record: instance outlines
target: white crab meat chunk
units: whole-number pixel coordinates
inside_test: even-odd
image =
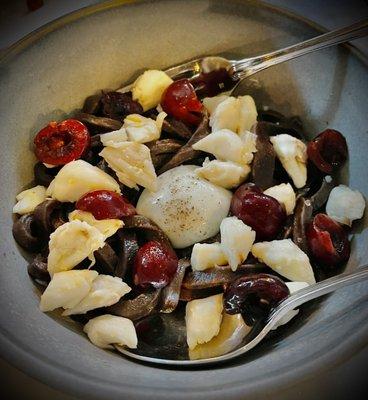
[[[115,234],[118,230],[124,226],[123,220],[115,219],[106,219],[98,220],[94,217],[92,213],[84,211],[79,210],[75,210],[69,214],[69,221],[80,220],[78,221],[83,221],[96,228],[103,234],[105,241],[109,237]]]
[[[47,287],[41,296],[40,307],[41,311],[45,312],[53,310],[60,307],[67,308],[71,308],[77,305],[89,292],[92,286],[92,282],[97,278],[98,274],[96,271],[88,270],[75,270],[71,271],[67,271],[55,273]]]
[[[240,264],[246,259],[250,251],[255,240],[256,233],[247,225],[235,216],[225,218],[221,223],[220,227],[221,237],[221,246],[227,258],[229,265],[234,272]]]
[[[208,342],[219,333],[222,319],[223,303],[223,294],[218,294],[210,297],[189,301],[186,306],[186,314],[185,319],[186,323],[187,341],[190,350],[192,350],[199,344]]]
[[[107,314],[91,319],[84,327],[84,331],[87,335],[89,339],[95,346],[106,349],[112,349],[113,345],[126,346],[129,348],[136,348],[138,343],[136,331],[133,322],[126,318]]]
[[[351,226],[353,221],[362,218],[364,213],[365,207],[365,199],[359,191],[350,189],[350,188],[344,185],[340,185],[332,189],[327,202],[326,209],[327,214],[333,219],[338,222],[346,225]]]
[[[307,166],[306,168],[307,158],[306,145],[300,140],[288,134],[282,134],[271,137],[270,140],[279,159],[283,167],[291,178],[296,188],[301,188],[305,186],[307,178]]]
[[[227,265],[227,259],[225,254],[223,251],[220,243],[216,242],[217,243],[196,243],[193,247],[191,255],[191,264],[192,270],[198,271],[202,271],[207,269],[219,265]]]
[[[224,313],[219,332],[217,336],[216,336],[207,343],[199,344],[193,349],[189,351],[189,358],[193,360],[211,358],[223,355],[235,349],[240,345],[247,334],[251,331],[251,327],[247,326],[242,318],[241,314],[230,315],[226,313]]]
[[[36,207],[43,202],[46,198],[46,187],[39,185],[32,188],[23,191],[19,193],[16,197],[17,202],[13,208],[13,213],[21,214],[21,215],[33,212]]]
[[[271,187],[264,191],[264,195],[265,194],[274,198],[281,204],[284,206],[287,215],[292,215],[296,204],[296,196],[294,191],[292,187],[289,183],[283,183],[278,185]]]
[[[145,111],[155,107],[160,103],[162,95],[167,88],[173,81],[165,72],[158,70],[147,70],[141,75],[137,78],[133,85],[132,91],[132,95],[133,99],[139,102]]]
[[[253,154],[256,150],[255,145],[255,138],[253,139],[253,134],[251,133],[240,136],[228,129],[223,129],[214,132],[192,145],[192,148],[196,150],[200,150],[214,155],[217,159],[224,161],[231,161],[238,164],[247,165],[253,160]]]
[[[124,120],[124,127],[127,133],[129,140],[140,143],[145,143],[156,140],[160,138],[162,125],[163,121],[167,114],[162,112],[158,115],[156,120],[151,119],[138,114],[131,114],[127,116]]]
[[[73,307],[66,310],[63,314],[66,316],[76,314],[83,314],[91,310],[102,307],[107,307],[118,302],[120,298],[131,291],[131,288],[119,278],[101,274],[92,282],[92,287],[85,297],[77,304]]]
[[[192,165],[183,165],[166,171],[158,177],[158,190],[154,193],[144,190],[140,197],[136,208],[138,213],[149,218],[159,226],[169,238],[174,248],[184,248],[216,235],[219,231],[221,221],[228,215],[232,196],[231,192],[197,176],[195,170],[199,167]]]
[[[299,313],[298,309],[290,310],[285,316],[280,319],[272,329],[274,330],[281,326],[282,325],[286,324]],[[287,282],[285,283],[289,290],[290,294],[292,294],[304,288],[309,286],[309,284],[305,282]]]
[[[123,127],[118,130],[113,131],[105,133],[100,135],[100,140],[104,146],[107,146],[114,147],[119,144],[128,140],[128,136],[126,131],[124,127]]]
[[[211,97],[207,97],[202,100],[202,102],[205,107],[209,113],[211,115],[214,111],[218,105],[230,97],[227,95],[219,95],[217,96]]]
[[[237,164],[231,161],[224,161],[214,160],[210,161],[209,158],[206,158],[202,166],[196,170],[197,175],[211,182],[216,185],[220,186],[227,189],[230,189],[238,186],[246,180],[250,172],[250,167],[247,165],[243,165]]]
[[[151,157],[149,148],[143,144],[135,142],[123,142],[113,147],[106,147],[98,154],[103,157],[108,164],[116,173],[120,182],[131,188],[137,188],[137,185],[143,186],[151,191],[155,191],[157,188],[157,178]]]
[[[96,228],[85,222],[75,220],[64,224],[59,227],[50,235],[48,260],[47,265],[48,271],[52,277],[54,273],[69,270],[73,268],[87,257],[94,263],[94,259],[93,252],[104,246],[104,235]]]
[[[255,103],[252,97],[247,95],[245,96],[240,96],[237,98],[233,97],[229,97],[219,102],[213,110],[211,114],[209,123],[212,128],[212,133],[222,129],[228,129],[239,134],[250,130],[257,120],[257,112]]]
[[[108,190],[120,193],[120,188],[118,183],[109,175],[97,167],[94,166],[83,160],[77,160],[69,163],[62,167],[52,182],[47,190],[46,195],[62,202],[75,202],[86,193],[97,190]]]
[[[255,243],[252,248],[252,254],[261,261],[263,262],[278,273],[291,281],[297,281],[306,282],[310,284],[316,283],[313,270],[308,257],[291,239],[285,239],[283,240],[276,240],[268,242],[263,242]]]

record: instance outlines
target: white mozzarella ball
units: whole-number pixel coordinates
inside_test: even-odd
[[[133,99],[139,102],[142,106],[144,111],[146,111],[157,106],[160,102],[163,94],[166,89],[173,81],[165,72],[158,70],[147,70],[141,75],[137,78],[133,85],[132,91],[132,95]]]
[[[98,190],[109,190],[121,193],[119,185],[112,177],[97,167],[94,166],[83,160],[77,160],[69,163],[62,167],[48,188],[46,194],[54,199],[64,202],[74,202],[88,192]]]
[[[292,179],[294,184],[297,188],[301,188],[305,186],[307,178],[307,169],[306,165],[307,159],[306,145],[300,140],[288,134],[282,134],[271,137],[270,140],[273,145],[276,154],[287,173]]]
[[[246,259],[250,251],[255,240],[255,232],[247,225],[235,216],[225,218],[221,223],[220,227],[221,237],[221,246],[227,258],[232,270],[235,271],[240,264]]]
[[[287,215],[292,215],[296,204],[296,196],[294,191],[292,187],[289,183],[282,183],[282,184],[271,187],[264,191],[263,193],[276,199],[279,203],[284,205]]]
[[[250,167],[247,165],[242,165],[229,161],[210,160],[206,158],[201,168],[197,168],[196,172],[199,176],[211,182],[216,185],[229,189],[233,188],[238,186],[246,180],[250,172]]]
[[[53,310],[60,307],[66,308],[70,308],[76,305],[87,295],[91,288],[93,280],[99,275],[96,271],[88,270],[74,270],[72,271],[67,271],[55,273],[46,289],[41,296],[40,307],[41,311],[45,312]]]
[[[186,306],[186,316],[185,316],[187,336],[187,343],[190,350],[192,350],[199,344],[208,342],[219,333],[222,319],[223,303],[223,294],[218,294],[210,297],[189,301]]]
[[[137,212],[153,220],[168,236],[174,247],[183,248],[211,237],[218,233],[221,221],[228,215],[232,193],[198,177],[195,171],[199,167],[192,165],[184,165],[172,169],[159,176],[157,180],[157,191],[154,193],[144,190],[137,203]]]
[[[315,283],[314,273],[308,257],[291,239],[285,239],[283,240],[276,240],[269,242],[263,242],[255,243],[252,248],[252,254],[261,261],[289,280],[306,282],[310,284]]]
[[[38,185],[30,189],[25,190],[19,193],[16,197],[17,202],[13,208],[13,213],[21,214],[25,214],[33,212],[36,207],[46,199],[46,187]]]
[[[130,348],[136,348],[138,343],[136,331],[134,325],[131,320],[122,317],[107,314],[91,319],[84,327],[84,331],[88,336],[88,337],[93,344],[99,347],[108,349],[113,347],[112,345],[126,346]]]
[[[73,268],[87,257],[94,263],[94,259],[93,252],[104,246],[104,235],[96,228],[85,222],[75,220],[64,224],[59,227],[50,235],[48,260],[47,265],[48,271],[52,277],[54,273],[69,270]]]
[[[196,243],[193,247],[191,255],[191,264],[192,270],[198,271],[202,271],[213,267],[217,265],[227,265],[227,259],[225,254],[223,251],[220,243]]]
[[[73,307],[66,310],[63,314],[66,316],[76,314],[83,314],[96,308],[107,307],[118,302],[120,298],[131,291],[131,288],[119,278],[101,274],[92,282],[92,287],[86,296],[77,304]]]
[[[365,208],[365,202],[364,198],[360,192],[356,190],[353,190],[348,187],[344,185],[340,185],[334,188],[333,188],[329,196],[326,207],[326,211],[329,216],[336,221],[346,225],[351,226],[352,222],[363,217],[364,212]]]

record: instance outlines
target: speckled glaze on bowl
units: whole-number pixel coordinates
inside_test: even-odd
[[[0,337],[1,355],[22,370],[52,386],[89,399],[227,399],[258,398],[266,393],[276,399],[287,385],[294,384],[324,369],[366,346],[368,333],[368,285],[363,283],[336,293],[305,309],[302,316],[265,343],[244,357],[216,368],[192,370],[162,369],[137,363],[93,346],[74,323],[55,314],[43,314],[38,310],[39,293],[27,275],[26,263],[11,235],[12,218],[11,211],[15,195],[31,181],[34,159],[30,144],[35,133],[51,119],[60,119],[81,106],[85,97],[103,88],[114,88],[133,78],[144,68],[163,68],[203,54],[221,54],[236,58],[274,49],[314,36],[318,31],[306,22],[259,3],[244,1],[191,0],[185,1],[165,1],[112,2],[88,8],[61,19],[34,33],[6,53],[0,64],[1,192],[1,222]],[[350,160],[341,177],[352,186],[368,194],[366,155],[368,148],[366,95],[368,91],[367,64],[347,48],[332,48],[273,68],[258,75],[238,89],[254,96],[258,106],[267,105],[289,115],[300,114],[311,137],[328,125],[345,133],[350,151]],[[347,268],[353,269],[367,260],[367,217],[356,229],[352,256]]]

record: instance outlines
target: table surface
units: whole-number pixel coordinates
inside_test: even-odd
[[[100,2],[95,0],[44,0],[44,6],[33,12],[27,12],[26,0],[15,0],[2,3],[0,9],[0,49],[6,48],[42,25],[70,12]],[[351,368],[357,371],[365,371],[368,358],[368,348],[357,354],[352,354],[350,359],[346,360],[343,364],[331,366],[323,376],[316,376],[312,378],[314,389],[311,389],[311,381],[298,382],[297,387],[290,385],[282,394],[282,400],[295,399],[295,392],[302,394],[307,391],[311,398],[319,398],[318,394],[323,387],[322,393],[326,393],[331,387],[331,400],[344,400],[349,397],[358,399],[363,398],[360,392],[368,387],[364,373],[355,375],[354,381],[347,382],[346,375],[351,376]],[[328,29],[334,29],[364,18],[368,18],[368,0],[266,0],[265,2],[282,7],[312,20]],[[76,400],[76,398],[63,393],[33,379],[0,359],[0,374],[2,383],[2,398],[7,399],[36,400]],[[355,46],[368,55],[368,38],[353,41]],[[262,400],[271,399],[266,393]]]

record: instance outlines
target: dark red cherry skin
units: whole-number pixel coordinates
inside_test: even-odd
[[[320,213],[315,216],[313,220],[308,225],[306,231],[308,246],[312,256],[318,263],[324,266],[332,268],[340,265],[348,260],[350,255],[350,245],[346,231],[342,227],[342,226],[325,214]]]
[[[207,96],[212,97],[222,92],[229,90],[234,87],[237,82],[237,80],[232,79],[232,78],[228,71],[224,68],[219,68],[221,69],[214,70],[207,73],[201,73],[197,78],[191,79],[191,83],[195,89],[196,94],[201,97]]]
[[[240,219],[249,226],[256,232],[256,240],[274,240],[286,221],[286,214],[284,209],[276,199],[263,193],[260,188],[251,183],[247,183],[239,187],[233,195],[231,203],[231,213]]]
[[[267,274],[257,274],[253,275],[242,276],[232,282],[226,289],[224,295],[224,308],[226,313],[233,314],[242,313],[247,322],[251,325],[259,318],[263,317],[272,310],[271,309],[284,299],[290,294],[289,290],[285,283],[279,278],[275,276]]]
[[[35,150],[35,154],[39,161],[56,166],[66,164],[74,160],[78,159],[86,152],[90,145],[90,135],[86,126],[80,121],[73,119],[68,119],[61,122],[51,122],[39,132],[37,134],[34,140]]]
[[[170,115],[190,125],[198,125],[201,119],[199,113],[203,110],[203,105],[198,99],[193,86],[188,79],[181,79],[183,80],[174,81],[165,91],[162,96],[161,105],[164,111]]]
[[[330,174],[341,166],[346,160],[348,154],[348,150],[346,140],[342,134],[338,131],[330,129],[327,129],[320,134],[308,144],[307,149],[308,158],[319,170],[327,174]]]
[[[129,201],[119,194],[115,192],[107,190],[96,190],[98,191],[93,191],[86,194],[79,199],[76,204],[76,209],[92,213],[97,220],[108,219],[120,219],[123,217],[131,216],[136,214],[135,207],[129,203]]]
[[[145,288],[151,285],[156,288],[162,288],[169,284],[175,275],[178,265],[178,259],[174,250],[156,241],[149,241],[142,246],[138,251],[134,260],[134,271],[133,269],[134,284],[143,288]]]

